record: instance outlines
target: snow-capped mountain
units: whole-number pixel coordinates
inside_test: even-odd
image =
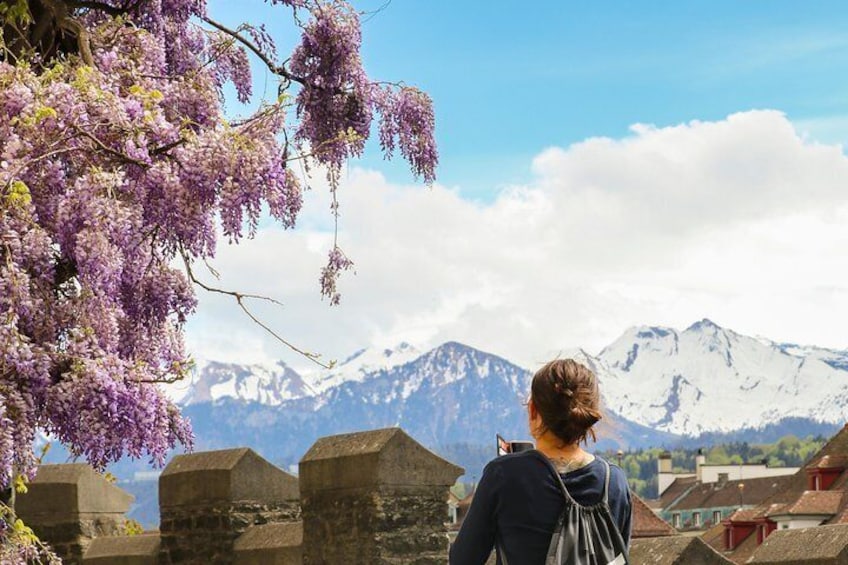
[[[842,423],[848,418],[848,352],[776,343],[766,339],[744,336],[704,319],[682,331],[663,327],[635,327],[625,332],[620,338],[600,352],[593,363],[601,381],[605,402],[609,408],[624,417],[644,425],[672,433],[692,436],[707,432],[726,432],[746,428],[756,428],[788,418],[801,418],[819,422]]]
[[[848,352],[774,342],[765,338],[744,336],[704,319],[683,330],[646,326],[631,328],[596,356],[579,349],[567,353],[592,368],[599,375],[610,437],[620,445],[646,445],[661,432],[668,438],[778,426],[792,418],[806,426],[816,423],[841,424],[848,418]],[[359,351],[331,370],[303,376],[281,363],[270,367],[207,363],[200,367],[177,401],[184,406],[240,403],[256,413],[249,417],[262,422],[288,420],[287,413],[297,419],[289,423],[292,432],[309,440],[319,435],[386,425],[401,425],[433,445],[483,440],[496,432],[525,435],[525,415],[521,403],[528,391],[530,372],[499,357],[451,341],[423,354],[406,342],[392,349],[376,348]]]
[[[300,375],[282,362],[271,365],[252,364],[244,365],[215,362],[205,362],[196,368],[189,382],[178,382],[166,386],[166,393],[179,404],[184,406],[215,401],[226,398],[275,406],[287,401],[315,394]]]
[[[371,375],[408,362],[420,356],[420,352],[409,344],[404,342],[393,348],[374,348],[362,349],[331,369],[301,374],[281,361],[273,364],[252,364],[246,365],[213,361],[201,362],[195,367],[190,379],[163,386],[165,391],[172,400],[183,406],[226,399],[260,403],[264,405],[277,406],[286,401],[309,397],[315,397],[346,382],[362,382]]]
[[[523,403],[529,389],[531,373],[502,358],[450,341],[406,363],[368,374],[364,380],[348,380],[319,394],[285,401],[277,405],[248,402],[225,397],[213,402],[190,404],[183,409],[191,419],[200,449],[239,445],[250,445],[268,457],[282,461],[297,461],[317,438],[326,435],[391,426],[400,426],[425,445],[436,448],[457,444],[472,446],[462,451],[456,460],[461,464],[478,466],[467,461],[468,453],[481,453],[479,464],[492,458],[495,433],[518,439],[528,437],[526,408]],[[661,444],[676,438],[609,414],[602,423],[603,448]]]
[[[495,454],[494,437],[497,432],[511,439],[528,439],[526,410],[522,403],[528,392],[532,372],[503,358],[451,341],[422,354],[406,343],[391,349],[371,349],[358,352],[332,370],[304,376],[284,365],[238,365],[210,362],[199,365],[190,383],[178,383],[169,390],[193,425],[198,450],[248,445],[282,468],[293,466],[320,436],[399,425],[425,445],[466,469],[466,476],[472,481]],[[684,330],[656,327],[633,327],[595,356],[579,349],[561,353],[588,365],[599,376],[605,412],[597,430],[599,439],[594,450],[685,445],[691,447],[727,440],[772,441],[785,434],[831,433],[848,418],[848,352],[780,343],[741,335],[704,319]],[[112,473],[126,477],[145,467],[143,461],[124,461]]]
[[[413,360],[422,354],[419,350],[405,341],[392,348],[373,347],[359,350],[336,366],[331,369],[306,376],[314,393],[319,394],[347,382],[361,382],[367,379],[369,375],[383,370],[387,370]]]

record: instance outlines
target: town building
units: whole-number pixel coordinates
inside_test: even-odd
[[[671,453],[663,452],[658,459],[658,478],[659,500],[648,502],[664,520],[680,531],[706,530],[726,519],[735,511],[756,506],[783,487],[788,477],[798,472],[799,467],[769,467],[766,463],[725,465],[707,464],[703,450],[699,450],[695,460],[695,473],[675,473],[672,468]]]
[[[699,483],[708,484],[731,481],[743,481],[751,479],[794,475],[800,469],[797,467],[769,467],[766,462],[758,463],[732,464],[707,464],[703,450],[699,449],[695,462],[695,473],[679,473],[673,472],[671,454],[667,452],[662,453],[658,460],[658,493],[660,497],[676,482],[680,484],[690,484]]]
[[[791,477],[787,477],[783,486],[756,506],[738,510],[702,536],[704,541],[737,563],[744,563],[758,552],[758,548],[776,531],[780,532],[816,528],[822,525],[848,524],[848,497],[846,493],[848,482],[848,425],[827,442],[815,456]]]
[[[787,481],[786,476],[776,476],[741,480],[727,480],[723,476],[716,482],[707,483],[695,482],[688,486],[682,494],[662,508],[660,516],[679,530],[704,530],[722,522],[737,510],[754,507],[783,487]]]

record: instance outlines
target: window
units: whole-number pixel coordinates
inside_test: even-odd
[[[680,513],[673,513],[672,518],[672,523],[673,527],[678,528],[680,528],[681,524],[681,517]]]
[[[694,512],[693,515],[693,523],[694,527],[701,527],[701,513],[699,512]]]
[[[717,510],[713,512],[713,522],[714,524],[718,524],[722,519],[722,512]]]

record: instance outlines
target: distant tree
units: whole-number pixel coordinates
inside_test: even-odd
[[[734,442],[711,446],[707,451],[707,464],[727,464],[760,463],[764,461],[771,467],[800,466],[809,461],[811,457],[820,450],[826,441],[824,437],[809,437],[802,439],[792,436],[787,436],[772,444],[749,444],[745,442]],[[625,452],[622,461],[622,467],[625,471],[632,490],[642,497],[656,498],[658,479],[657,459],[663,450],[655,448]],[[671,451],[675,473],[693,473],[695,469],[695,457],[698,450],[677,448]],[[613,460],[617,456],[612,452],[605,452],[604,456]]]
[[[730,463],[730,457],[728,454],[728,448],[724,445],[718,445],[713,447],[708,451],[707,456],[707,460],[713,464],[722,465]]]
[[[280,57],[264,25],[243,24],[232,29],[211,18],[204,0],[0,0],[0,314],[0,487],[8,487],[14,476],[31,477],[36,462],[31,448],[38,428],[55,436],[72,451],[99,468],[127,454],[161,464],[169,447],[192,444],[190,426],[154,384],[181,379],[190,366],[183,344],[183,325],[196,306],[194,285],[229,294],[246,312],[249,295],[209,287],[197,280],[193,269],[214,256],[219,233],[231,243],[253,235],[264,209],[287,229],[295,225],[301,205],[303,188],[290,166],[297,158],[326,168],[334,202],[343,163],[361,154],[377,117],[380,144],[387,157],[397,150],[410,163],[413,173],[432,183],[437,162],[432,103],[425,93],[401,84],[374,83],[365,73],[360,58],[360,16],[345,0],[269,0],[301,27],[300,43],[288,57]],[[278,95],[241,120],[229,121],[224,117],[222,87],[231,81],[239,100],[246,103],[252,96],[250,55],[277,78]],[[319,279],[320,291],[334,304],[338,302],[337,277],[352,264],[335,242]]]

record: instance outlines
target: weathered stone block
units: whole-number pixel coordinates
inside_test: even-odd
[[[452,485],[463,469],[444,460],[422,446],[399,428],[389,428],[380,430],[338,435],[319,439],[302,458],[299,465],[300,488],[302,493],[332,489],[359,488],[377,485],[383,486]]]
[[[447,559],[446,503],[448,490],[463,470],[427,450],[398,428],[320,438],[300,461],[301,500],[304,534],[304,563],[311,565],[358,563],[380,564],[417,563],[421,565],[444,564]]]
[[[82,561],[83,565],[158,565],[160,546],[160,539],[157,533],[132,536],[119,536],[101,537],[94,539],[88,548]]]
[[[303,530],[302,523],[278,523],[251,527],[247,529],[234,543],[236,565],[302,565],[302,544]]]
[[[159,480],[159,499],[161,508],[192,505],[220,501],[260,501],[265,503],[289,501],[299,499],[298,479],[276,467],[249,448],[239,448],[179,455],[175,456],[162,473]]]
[[[19,494],[16,500],[16,512],[26,521],[37,521],[41,523],[59,523],[73,521],[79,514],[124,514],[135,498],[108,481],[86,464],[57,464],[55,465],[41,465],[34,480],[29,484],[27,493]]]
[[[161,561],[162,565],[181,564],[233,564],[235,540],[246,530],[258,524],[299,521],[300,517],[299,491],[297,479],[262,458],[249,448],[234,449],[181,455],[174,458],[160,476],[160,532],[162,543]]]
[[[29,484],[27,493],[19,494],[16,501],[16,513],[44,541],[53,548],[66,565],[78,565],[91,540],[97,537],[116,534],[125,519],[124,513],[129,509],[134,497],[108,481],[86,464],[41,465],[34,480]]]

